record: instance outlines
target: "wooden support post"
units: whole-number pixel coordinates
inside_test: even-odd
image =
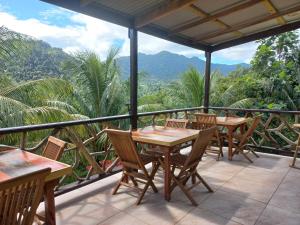
[[[205,72],[205,81],[204,98],[204,112],[207,113],[208,113],[209,101],[210,83],[211,64],[211,52],[205,52],[206,61]]]
[[[27,132],[26,131],[22,132],[22,134],[20,144],[20,148],[21,150],[25,150],[27,141]]]
[[[132,28],[129,28],[130,48],[130,105],[131,125],[131,129],[136,131],[137,127],[137,104],[138,74],[138,58],[137,60],[138,54],[138,49],[137,42],[138,44],[137,35],[137,30]]]

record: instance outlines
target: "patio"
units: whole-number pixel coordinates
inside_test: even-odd
[[[242,158],[236,157],[233,161],[229,161],[225,158],[217,162],[214,156],[206,156],[199,165],[199,172],[214,189],[215,193],[209,193],[201,186],[194,189],[193,195],[198,203],[198,207],[193,206],[178,188],[175,189],[170,202],[165,201],[163,195],[163,188],[162,169],[155,178],[155,183],[159,188],[159,193],[155,194],[149,189],[140,206],[135,205],[136,198],[132,196],[134,193],[123,187],[119,195],[111,196],[111,190],[121,175],[117,174],[63,195],[56,198],[56,213],[57,223],[66,225],[73,224],[120,224],[124,225],[128,224],[199,224],[203,225],[210,224],[229,224],[233,225],[244,224],[255,224],[259,225],[276,224],[299,224],[300,218],[300,193],[297,187],[300,183],[300,170],[288,167],[292,158],[267,154],[260,154],[261,158],[256,159],[252,165]]]

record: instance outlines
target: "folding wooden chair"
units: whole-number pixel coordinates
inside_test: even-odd
[[[207,147],[214,135],[217,129],[215,126],[210,128],[206,129],[200,131],[198,136],[192,147],[190,154],[186,156],[186,155],[177,154],[171,156],[171,163],[172,169],[171,178],[173,181],[170,191],[172,192],[177,185],[192,203],[193,205],[197,206],[197,202],[193,198],[190,192],[190,190],[196,186],[201,183],[207,188],[209,192],[214,192],[211,188],[199,174],[197,171],[197,167],[202,158],[203,155]],[[188,187],[186,183],[191,178],[198,178],[198,182],[193,182],[192,186]],[[175,168],[179,169],[179,173],[175,176]],[[160,163],[163,165],[163,162]]]
[[[297,157],[298,157],[298,153],[300,149],[300,135],[299,135],[296,147],[293,158],[292,162],[290,166],[298,169],[300,168],[295,166]]]
[[[234,134],[234,139],[233,148],[235,149],[232,155],[240,153],[250,162],[253,163],[253,161],[248,157],[248,153],[253,153],[257,158],[259,157],[255,152],[253,149],[249,148],[248,143],[252,136],[255,130],[260,122],[261,118],[261,116],[257,116],[253,118],[253,122],[252,123],[249,127],[247,131],[243,134]],[[243,151],[248,150],[247,154]]]
[[[52,136],[51,135],[48,139],[48,141],[43,151],[42,156],[43,156],[50,159],[58,161],[62,155],[66,146],[66,142],[63,141]]]
[[[149,186],[151,186],[154,192],[158,192],[156,187],[153,182],[153,180],[159,166],[158,158],[150,155],[140,154],[137,151],[136,146],[132,139],[131,132],[127,131],[116,130],[110,129],[106,129],[109,138],[123,166],[123,173],[121,178],[114,189],[112,195],[116,194],[118,190],[121,185],[132,188],[137,191],[141,192],[136,203],[138,205],[141,201],[143,197]],[[149,163],[153,163],[152,172],[151,170],[150,175],[144,166]],[[138,182],[145,184],[144,188],[142,189],[138,187]],[[130,185],[127,181],[129,177],[133,184],[134,185]]]
[[[170,118],[166,120],[165,127],[176,128],[187,128],[187,127],[189,120],[185,119],[170,119]]]
[[[34,217],[42,196],[46,176],[50,174],[50,167],[45,169],[41,170],[12,179],[2,182],[0,186],[0,224],[7,225],[28,225],[33,223]]]
[[[196,115],[195,113],[196,121],[195,129],[201,130],[217,126],[216,116],[215,114],[197,113]],[[217,154],[217,162],[220,158],[220,156],[224,157],[223,152],[223,141],[221,137],[221,135],[217,129],[213,137],[212,142],[218,143],[217,144],[219,149],[212,148],[212,147],[213,146],[209,145],[206,151],[207,152],[213,153]]]

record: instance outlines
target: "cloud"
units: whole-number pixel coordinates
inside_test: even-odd
[[[105,57],[111,46],[117,43],[121,46],[120,55],[129,55],[129,45],[128,32],[127,28],[112,24],[98,19],[57,7],[57,8],[47,10],[39,13],[41,17],[40,19],[31,18],[25,19],[20,19],[0,8],[0,26],[3,25],[12,30],[29,35],[38,39],[44,40],[53,46],[62,48],[65,52],[71,52],[88,49],[97,52],[101,58]],[[204,52],[180,45],[139,32],[139,43],[138,47],[140,52],[148,54],[154,54],[164,50],[190,57],[194,56],[204,58]],[[222,62],[248,62],[253,54],[256,46],[252,43],[220,51],[213,54],[214,60]],[[62,25],[59,21],[63,21]]]
[[[259,44],[255,42],[252,42],[229,48],[218,51],[214,53],[213,52],[214,57],[218,58],[218,60],[226,60],[230,62],[240,62],[249,63],[253,56],[258,45]]]

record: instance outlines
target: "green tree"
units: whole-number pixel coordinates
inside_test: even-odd
[[[85,115],[91,118],[118,114],[126,108],[123,100],[124,98],[122,83],[121,84],[119,70],[115,59],[118,53],[118,49],[111,48],[105,61],[101,61],[95,52],[86,51],[77,53],[72,60],[67,62],[64,66],[65,72],[72,74],[75,90],[70,103],[80,114]]]
[[[259,41],[260,45],[258,47],[254,57],[251,62],[252,68],[256,75],[257,79],[259,79],[264,89],[261,97],[263,107],[284,109],[299,110],[299,99],[300,95],[299,88],[300,75],[299,70],[300,63],[298,34],[295,30],[294,32],[289,32],[275,36]]]

